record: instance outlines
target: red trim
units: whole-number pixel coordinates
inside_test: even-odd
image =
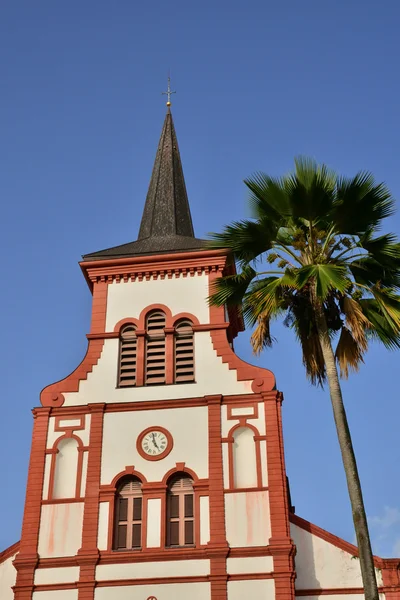
[[[78,391],[80,381],[85,380],[99,360],[104,344],[104,339],[93,339],[89,340],[86,354],[79,366],[65,378],[59,381],[45,387],[40,394],[40,398],[42,406],[61,407],[64,403],[64,393]],[[100,281],[94,285],[93,292],[91,333],[99,333],[105,330],[107,303],[107,292],[108,288],[105,282]]]
[[[187,320],[191,321],[192,325],[201,327],[202,326],[199,321],[197,317],[191,313],[185,312],[181,312],[183,313],[179,313],[172,318],[172,322],[170,326],[175,327],[176,323],[181,320]]]
[[[82,534],[82,545],[78,553],[78,563],[80,566],[80,573],[78,586],[79,590],[78,597],[79,600],[93,600],[94,596],[95,576],[95,568],[98,561],[99,555],[97,544],[99,513],[99,493],[101,470],[101,459],[103,435],[104,412],[105,404],[91,404],[89,408],[91,415],[89,449],[83,521]]]
[[[117,333],[119,334],[122,328],[126,325],[130,324],[135,325],[139,330],[140,328],[138,319],[132,317],[128,317],[123,319],[122,319],[115,324],[114,328],[113,333]],[[104,335],[104,337],[110,334],[104,332],[102,333],[97,335]]]
[[[209,501],[210,523],[210,541],[207,548],[210,555],[211,593],[212,600],[227,600],[227,578],[226,559],[229,550],[226,538],[224,485],[223,474],[223,461],[221,437],[221,406],[222,396],[208,396],[208,428],[209,438],[208,448],[209,470]]]
[[[150,426],[140,433],[137,439],[136,446],[137,451],[140,455],[140,456],[146,460],[152,461],[156,461],[164,459],[170,453],[173,448],[173,440],[172,436],[168,430],[163,427],[159,426]],[[165,435],[167,439],[167,447],[163,452],[156,456],[151,456],[145,453],[142,447],[142,441],[145,436],[152,431],[159,431]]]
[[[124,477],[129,476],[133,476],[138,478],[143,483],[147,483],[147,479],[143,474],[136,470],[134,466],[126,466],[124,471],[121,472],[116,475],[111,482],[110,485],[104,486],[106,485],[100,485],[100,498],[103,490],[109,492],[112,487],[112,493],[115,493],[117,489],[119,481]]]
[[[260,436],[259,431],[255,426],[247,422],[248,416],[244,417],[234,417],[237,421],[239,418],[239,422],[230,429],[227,438],[222,438],[222,443],[228,443],[228,461],[229,483],[229,491],[240,491],[235,486],[234,459],[233,453],[234,435],[233,435],[236,429],[244,428],[248,428],[252,430],[254,434],[253,438],[255,445],[256,468],[257,488],[250,488],[259,490],[263,489],[262,480],[262,472],[261,455],[260,440],[265,436]],[[258,407],[257,409],[257,417],[258,415]]]
[[[249,419],[258,419],[259,414],[258,409],[258,402],[253,402],[251,403],[247,403],[242,406],[240,405],[235,405],[229,404],[227,407],[227,420],[237,420],[241,421]],[[238,409],[242,409],[246,408],[252,409],[251,413],[243,415],[244,414],[236,415],[232,414],[232,410]]]
[[[77,416],[72,418],[70,417],[56,416],[55,421],[54,431],[59,432],[76,431],[85,429],[85,415],[79,415],[80,421],[79,425],[65,425],[61,426],[60,423],[66,421],[71,420],[77,420]]]
[[[295,547],[290,536],[290,528],[288,516],[289,510],[285,467],[283,450],[281,410],[282,395],[277,391],[275,395],[269,394],[264,394],[265,420],[267,442],[267,463],[271,527],[270,550],[273,557],[275,578],[275,600],[294,600],[295,594],[294,584],[295,576],[294,558]]]
[[[200,481],[196,473],[190,468],[186,467],[185,463],[176,463],[176,466],[168,471],[164,476],[162,480],[162,485],[167,485],[170,478],[176,474],[181,473],[185,473],[189,475],[192,479],[195,484]]]
[[[354,545],[308,521],[291,512],[289,515],[289,519],[291,523],[329,543],[346,552],[354,556],[358,556],[359,552],[357,546]],[[376,568],[382,568],[381,560],[387,560],[374,556],[374,560]],[[396,559],[400,564],[400,559]]]
[[[19,551],[20,545],[20,541],[18,541],[0,553],[0,564],[4,562],[8,559],[13,556]]]
[[[237,371],[237,381],[253,380],[252,387],[252,392],[270,391],[275,388],[275,378],[272,372],[266,369],[252,365],[244,361],[237,356],[229,344],[226,329],[222,329],[211,330],[211,336],[213,347],[218,356],[222,358],[222,362],[228,363],[229,369]],[[218,307],[210,305],[210,323],[214,324],[218,323],[222,325],[225,321],[224,306]],[[215,289],[215,282],[221,275],[220,271],[215,270],[209,273],[209,294],[211,295]]]
[[[17,571],[16,582],[14,589],[14,600],[26,600],[32,597],[34,578],[34,571],[39,558],[37,553],[40,523],[45,464],[45,455],[50,412],[50,408],[38,408],[33,410],[34,423],[26,496],[21,538],[19,552],[13,563]]]
[[[48,501],[54,500],[53,493],[54,495],[54,483],[57,460],[57,456],[59,452],[58,447],[59,443],[64,439],[73,439],[77,441],[77,450],[78,454],[77,463],[77,469],[75,491],[75,496],[71,496],[71,498],[80,499],[81,497],[82,472],[83,468],[83,455],[85,448],[81,439],[72,433],[72,429],[69,427],[65,434],[59,437],[54,443],[52,448],[49,453],[51,453],[51,461],[49,479],[49,484],[47,498],[48,503],[52,503]]]

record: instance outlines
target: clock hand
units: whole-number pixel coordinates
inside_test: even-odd
[[[159,449],[159,448],[155,439],[155,435],[156,434],[152,433],[152,438],[154,446],[158,449]]]

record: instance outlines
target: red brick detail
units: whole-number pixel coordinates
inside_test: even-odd
[[[386,600],[400,600],[400,558],[394,558],[392,559],[382,559],[381,564],[383,583],[385,594]]]
[[[20,541],[18,541],[0,553],[0,564],[1,564],[11,557],[15,555],[19,550],[20,546]]]
[[[86,485],[81,548],[78,552],[78,563],[80,566],[80,575],[78,585],[79,590],[78,595],[78,600],[94,600],[95,576],[95,571],[96,565],[99,559],[99,552],[97,547],[97,543],[99,512],[99,500],[101,469],[101,462],[103,431],[104,404],[91,404],[89,408],[91,415],[89,450]]]
[[[270,551],[274,561],[275,600],[294,600],[295,595],[294,584],[295,577],[294,560],[295,547],[290,537],[289,510],[282,433],[281,408],[282,394],[277,392],[263,395],[264,399],[267,445],[267,462],[269,495],[271,526]]]
[[[104,339],[99,338],[97,339],[89,339],[87,352],[84,358],[78,367],[67,377],[44,388],[41,393],[40,398],[42,406],[55,407],[61,407],[64,402],[63,392],[76,392],[79,388],[79,382],[86,379],[88,375],[99,360],[104,344]],[[94,286],[93,293],[91,332],[93,334],[101,333],[105,331],[105,327],[107,300],[107,284],[103,282],[99,282]]]
[[[237,381],[252,380],[252,391],[256,393],[272,391],[275,387],[275,378],[272,372],[266,369],[249,364],[238,357],[231,348],[228,341],[226,329],[215,329],[210,331],[213,347],[218,356],[221,357],[223,363],[228,363],[229,369],[237,371]],[[219,322],[223,323],[223,319]],[[209,318],[212,318],[211,313]]]
[[[226,537],[224,493],[223,464],[221,434],[221,408],[222,396],[207,396],[208,406],[209,454],[209,495],[210,517],[210,540],[207,548],[210,558],[211,600],[227,600],[227,576],[226,559],[228,552],[228,545]]]
[[[39,408],[33,410],[34,424],[30,460],[28,472],[28,478],[25,505],[19,553],[13,563],[17,571],[16,584],[14,588],[15,600],[31,600],[33,591],[34,573],[38,560],[38,543],[41,513],[41,503],[43,490],[46,450],[46,445],[50,412],[50,408]]]

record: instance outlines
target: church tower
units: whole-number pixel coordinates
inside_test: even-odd
[[[233,340],[243,327],[240,311],[209,306],[207,299],[216,277],[236,272],[234,262],[227,251],[208,249],[194,233],[173,119],[169,106],[163,125],[137,241],[85,255],[80,265],[94,299],[87,353],[80,365],[64,379],[42,389],[39,407],[34,409],[34,427],[21,541],[0,555],[0,598],[4,600],[236,600],[247,598],[294,600],[296,574],[301,587],[296,594],[309,597],[346,588],[361,599],[359,566],[351,559],[358,549],[292,514],[288,493],[284,459],[281,414],[282,396],[270,371],[243,362],[234,353]],[[391,600],[400,599],[394,565],[381,562],[380,585],[392,585]]]

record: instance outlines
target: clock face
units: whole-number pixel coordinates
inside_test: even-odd
[[[143,457],[149,460],[159,460],[167,456],[172,449],[173,442],[172,441],[172,437],[166,429],[159,427],[151,427],[142,432],[138,438],[137,443],[137,449],[142,456]]]

